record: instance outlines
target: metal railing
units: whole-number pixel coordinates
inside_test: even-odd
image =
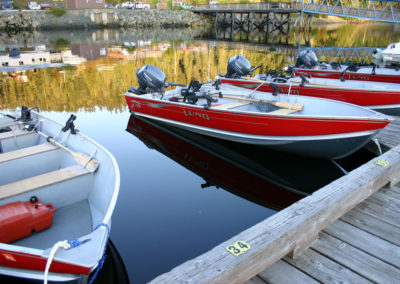
[[[301,9],[304,13],[332,15],[365,19],[388,22],[400,23],[400,14],[399,3],[398,1],[376,0],[371,0],[364,2],[357,0],[302,0],[297,3],[296,7]]]
[[[400,23],[400,1],[394,0],[370,0],[363,2],[359,0],[294,0],[292,1],[264,3],[228,4],[206,4],[198,5],[192,10],[195,12],[201,12],[208,11],[212,12],[219,11],[233,10],[245,12],[250,10],[255,11],[269,10],[290,9],[309,14],[322,14],[357,18],[396,23]]]
[[[193,10],[256,10],[277,9],[289,9],[293,7],[292,2],[275,2],[271,3],[253,3],[237,4],[233,3],[221,4],[202,4],[196,5],[195,9]]]

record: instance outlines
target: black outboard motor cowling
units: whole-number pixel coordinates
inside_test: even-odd
[[[228,62],[227,73],[224,77],[230,78],[232,77],[236,77],[247,76],[252,71],[251,64],[245,57],[238,55],[231,58],[230,58]]]
[[[316,66],[318,62],[318,59],[315,53],[311,50],[305,50],[300,52],[297,58],[296,64],[295,66],[297,67],[304,66],[308,68],[310,68]]]
[[[148,88],[154,91],[159,91],[161,92],[164,85],[166,81],[166,75],[158,68],[152,65],[145,65],[137,71],[136,75],[138,79],[139,85],[139,89],[138,87],[137,91],[142,94],[146,93],[146,89]]]

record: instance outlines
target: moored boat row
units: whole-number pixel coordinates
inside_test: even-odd
[[[237,55],[229,64],[233,67],[228,67],[228,74],[218,76],[223,84],[230,84],[249,89],[256,89],[263,92],[273,92],[275,88],[279,88],[281,92],[289,94],[316,97],[341,101],[350,103],[366,107],[392,115],[396,115],[400,114],[400,84],[381,82],[376,82],[369,80],[351,79],[347,80],[346,77],[337,72],[335,76],[326,76],[318,70],[312,68],[308,69],[299,69],[295,67],[288,68],[291,77],[275,71],[270,71],[265,74],[258,74],[253,77],[247,77],[252,74],[251,65],[246,58]],[[299,57],[300,66],[316,66],[316,61],[311,58],[306,57],[311,53],[306,53],[303,57]],[[237,70],[229,72],[229,69],[235,69],[235,65]],[[396,76],[392,75],[396,78],[400,78],[400,73]]]
[[[140,85],[138,89],[132,88],[124,95],[131,112],[137,115],[166,123],[198,133],[219,138],[243,143],[263,145],[271,148],[308,156],[330,159],[336,159],[349,155],[363,146],[393,119],[385,115],[356,105],[338,101],[281,93],[275,85],[271,86],[276,90],[272,92],[261,92],[257,90],[248,90],[227,84],[220,85],[219,81],[202,84],[193,80],[189,86],[178,85],[174,90],[164,91],[164,88],[174,84],[166,83],[166,77],[162,71],[151,65],[146,65],[137,72],[138,80]],[[242,57],[236,57],[228,67],[228,73],[240,73]]]

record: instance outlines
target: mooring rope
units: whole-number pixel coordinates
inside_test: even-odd
[[[48,275],[50,267],[56,253],[59,248],[62,248],[66,250],[80,246],[80,245],[85,243],[90,240],[89,239],[83,240],[85,241],[80,241],[77,238],[71,241],[66,240],[57,242],[52,248],[50,252],[49,257],[46,263],[44,278],[43,284],[47,284],[48,282]],[[100,226],[104,226],[107,230],[107,235],[102,257],[99,261],[97,268],[93,275],[88,283],[90,284],[94,281],[102,267],[106,258],[106,254],[105,254],[110,234],[110,229],[108,225],[104,223],[100,223],[95,227],[94,231],[100,227]]]

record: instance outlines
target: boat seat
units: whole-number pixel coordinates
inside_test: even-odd
[[[171,101],[183,101],[183,98],[185,97],[181,96],[175,96],[168,99]],[[200,102],[206,100],[205,98],[198,98],[198,101],[196,102]]]
[[[68,167],[29,178],[8,184],[0,186],[0,199],[16,195],[30,191],[53,184],[57,183],[71,179],[90,173],[90,171],[80,165],[75,165]]]
[[[246,105],[250,104],[250,102],[246,102],[236,101],[231,103],[223,104],[212,107],[213,109],[217,109],[222,110],[230,109]]]
[[[298,111],[298,110],[283,108],[276,110],[268,113],[272,114],[290,114]]]
[[[12,131],[8,131],[6,132],[0,133],[0,141],[3,140],[16,137],[17,136],[25,135],[35,133],[33,132],[25,131],[20,129],[16,129]]]
[[[50,143],[44,143],[46,144],[41,144],[12,151],[3,153],[0,153],[0,163],[9,161],[29,156],[46,152],[54,150],[59,149],[58,147]]]

